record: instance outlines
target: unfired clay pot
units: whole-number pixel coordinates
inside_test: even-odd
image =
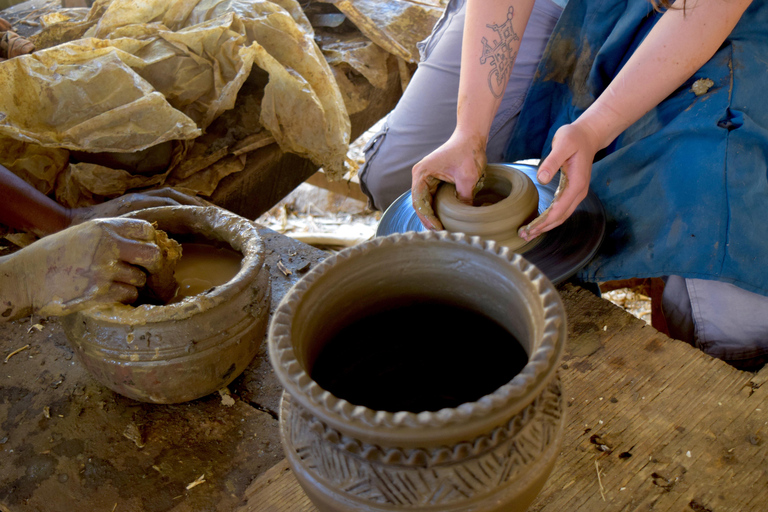
[[[489,164],[486,168],[486,173],[482,189],[477,192],[473,205],[464,204],[457,199],[455,186],[451,183],[443,183],[438,189],[434,201],[436,215],[446,230],[480,237],[484,240],[492,240],[513,250],[525,251],[532,246],[526,246],[526,242],[517,235],[518,228],[536,218],[539,197],[536,187],[529,177],[511,165],[503,164]]]
[[[563,398],[557,370],[566,339],[566,318],[560,297],[546,276],[521,256],[492,242],[444,232],[403,233],[376,239],[345,250],[325,260],[291,289],[278,307],[269,330],[269,353],[275,372],[285,388],[280,415],[281,436],[287,458],[302,488],[321,512],[375,511],[506,512],[525,511],[545,482],[558,455],[563,423]],[[388,307],[406,297],[438,300],[486,314],[516,336],[529,356],[521,372],[493,392],[452,408],[419,412],[373,410],[332,395],[311,378],[312,367],[327,340],[350,322]],[[467,340],[466,350],[473,350],[472,340]],[[432,318],[424,321],[451,321]]]
[[[218,207],[170,206],[143,210],[126,215],[154,222],[172,237],[222,244],[243,254],[240,272],[227,283],[176,303],[161,306],[143,305],[136,307],[126,305],[102,306],[69,315],[62,319],[62,324],[78,358],[97,380],[121,394],[140,401],[159,403],[178,403],[202,397],[224,387],[242,372],[256,354],[266,332],[270,302],[269,272],[264,267],[264,246],[254,223]]]

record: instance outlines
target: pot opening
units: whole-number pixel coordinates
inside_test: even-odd
[[[322,388],[353,404],[390,412],[407,411],[416,413],[457,407],[463,403],[476,401],[513,379],[528,362],[528,355],[519,340],[504,327],[482,312],[428,297],[411,296],[383,302],[344,321],[317,340],[321,347],[309,371],[310,375]]]
[[[473,206],[480,207],[493,205],[508,197],[512,191],[512,185],[510,181],[500,176],[490,174],[486,176],[482,189],[475,195],[473,202]]]
[[[163,285],[166,289],[159,292],[152,288],[153,278],[148,279],[147,286],[140,290],[139,299],[132,305],[139,306],[143,304],[164,305],[181,302],[184,298],[200,294],[227,283],[240,271],[244,254],[233,249],[230,245],[220,241],[215,241],[200,235],[186,234],[168,234],[169,238],[181,245],[181,257],[169,265],[173,267],[162,272],[173,273],[165,278],[167,282]]]

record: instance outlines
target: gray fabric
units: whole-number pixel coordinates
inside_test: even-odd
[[[673,275],[667,277],[662,297],[662,308],[669,332],[670,337],[690,343],[695,345],[694,328],[691,304],[686,285],[685,279],[679,276]]]
[[[684,279],[678,276],[669,276],[662,299],[662,306],[672,336],[689,342],[709,355],[722,359],[740,368],[749,369],[761,366],[768,358],[768,297],[750,292],[729,283],[698,279]]]
[[[366,161],[359,172],[362,189],[370,197],[374,208],[384,210],[411,186],[411,168],[425,156],[445,142],[451,135],[455,127],[465,2],[461,0],[450,2],[444,15],[436,25],[434,32],[421,46],[422,61],[395,109],[390,113],[380,132],[371,139],[365,149]],[[491,128],[487,151],[489,163],[501,161],[506,144],[549,37],[562,11],[552,0],[537,0],[522,39],[521,44],[505,94]]]

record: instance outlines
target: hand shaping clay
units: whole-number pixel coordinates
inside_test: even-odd
[[[474,204],[470,205],[460,202],[457,197],[455,186],[450,183],[444,183],[439,187],[434,200],[436,214],[446,230],[452,232],[460,232],[486,240],[492,240],[517,252],[523,252],[531,247],[517,233],[520,227],[534,219],[538,212],[538,191],[530,178],[519,170],[509,165],[501,164],[488,164],[483,186],[476,194]]]
[[[156,238],[155,242],[160,250],[161,256],[161,264],[160,269],[156,272],[148,273],[147,280],[145,287],[141,293],[141,298],[143,303],[164,304],[170,301],[175,295],[178,288],[178,284],[175,277],[176,266],[182,255],[182,247],[178,242],[171,238],[162,230],[156,229]]]

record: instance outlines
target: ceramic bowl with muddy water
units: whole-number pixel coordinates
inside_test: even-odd
[[[399,234],[378,238],[333,255],[308,273],[286,295],[274,315],[268,337],[270,360],[285,390],[281,406],[280,427],[284,451],[298,481],[320,512],[382,511],[523,512],[533,500],[550,474],[559,450],[563,424],[563,399],[557,368],[566,340],[566,319],[560,296],[544,274],[521,256],[493,242],[443,231]]]
[[[205,396],[227,385],[243,371],[256,354],[266,332],[270,302],[269,272],[264,267],[265,249],[255,223],[217,207],[169,206],[143,210],[126,215],[156,223],[157,227],[181,243],[199,244],[242,257],[238,272],[225,283],[165,305],[120,305],[101,306],[62,317],[63,328],[79,359],[96,379],[118,393],[140,401],[158,403],[179,403]]]

